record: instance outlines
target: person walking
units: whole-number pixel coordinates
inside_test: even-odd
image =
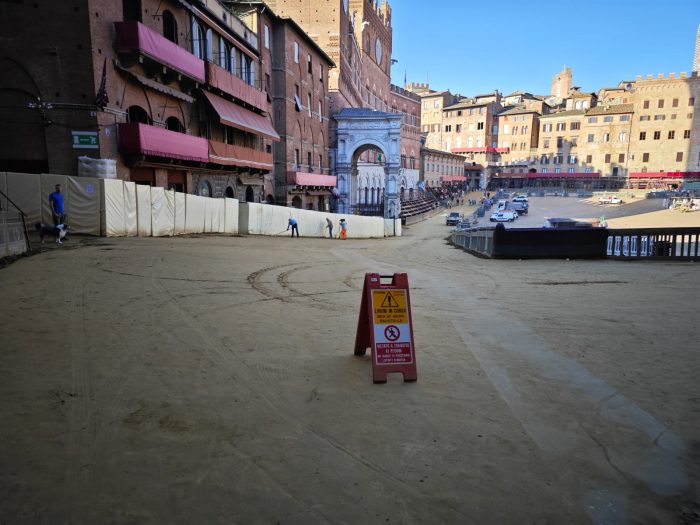
[[[347,224],[344,218],[340,218],[340,229],[341,227],[340,235],[340,239],[342,240],[346,240],[347,236]]]
[[[290,217],[288,221],[288,224],[287,231],[291,228],[291,237],[294,237],[294,233],[296,232],[296,236],[299,237],[298,225],[297,220],[291,217]]]
[[[328,230],[329,238],[333,238],[332,232],[333,228],[333,224],[330,218],[326,217],[326,227]]]
[[[60,224],[64,224],[66,217],[64,203],[64,196],[62,193],[62,186],[58,183],[55,187],[55,191],[49,195],[49,201],[52,213],[54,227]]]

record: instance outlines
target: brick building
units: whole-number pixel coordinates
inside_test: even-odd
[[[332,190],[336,185],[336,179],[331,173],[329,151],[329,70],[336,66],[330,58],[293,19],[277,15],[270,6],[261,1],[232,2],[237,14],[259,35],[263,86],[271,95],[273,120],[281,141],[273,148],[274,161],[275,200],[278,204],[300,208],[326,211],[332,208]]]
[[[78,174],[78,155],[114,159],[118,178],[206,195],[235,197],[258,202],[270,197],[272,186],[265,186],[265,175],[272,172],[272,143],[279,140],[270,120],[270,104],[261,88],[259,43],[256,34],[219,2],[195,2],[186,4],[173,0],[124,0],[115,3],[102,0],[77,0],[69,4],[62,2],[4,4],[1,31],[7,36],[1,57],[4,75],[0,82],[0,89],[16,93],[0,117],[16,121],[20,128],[32,131],[33,148],[18,144],[14,133],[6,127],[0,132],[0,169]]]

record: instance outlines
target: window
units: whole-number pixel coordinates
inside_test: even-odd
[[[659,131],[654,131],[653,135],[653,139],[655,140],[659,140],[660,138],[661,132]]]
[[[577,159],[576,155],[569,155],[567,161],[568,164],[576,164],[577,160]]]
[[[571,167],[572,168],[568,168],[568,172],[571,173],[575,173],[575,168]]]
[[[645,100],[643,103],[643,109],[649,109],[650,105],[650,101],[649,100]]]
[[[605,154],[604,161],[607,165],[608,164],[611,162],[611,154]]]
[[[556,131],[565,131],[566,129],[566,123],[557,123],[556,126]]]
[[[312,161],[312,154],[311,152],[307,152],[307,165],[310,172],[314,171],[313,170]]]
[[[629,121],[630,117],[629,115],[621,115],[619,119],[620,119],[620,122],[624,122]]]
[[[676,162],[682,162],[683,160],[683,152],[677,152],[676,157]]]
[[[455,130],[458,134],[459,133],[462,131],[462,126],[461,124],[457,124],[455,128]]]
[[[674,139],[675,137],[675,131],[672,130],[668,132],[668,139]]]
[[[585,168],[584,169],[584,173],[590,173],[592,172],[592,168],[591,167],[587,167]]]
[[[293,53],[294,61],[295,63],[299,63],[299,44],[296,42],[294,42],[293,47]]]
[[[597,117],[589,117],[588,122],[592,124],[592,123],[596,123],[597,121]]]
[[[571,122],[570,127],[570,128],[572,131],[579,130],[580,128],[580,122]]]
[[[588,164],[592,163],[592,155],[587,155],[586,158],[586,163]]]
[[[551,132],[553,128],[551,123],[549,123],[543,125],[543,131],[546,132]]]
[[[131,106],[127,109],[128,121],[130,123],[134,123],[151,124],[151,120],[148,114],[144,109],[139,106]]]
[[[269,93],[270,93],[270,84],[271,80],[270,75],[266,73],[265,76],[265,91]]]
[[[562,148],[563,146],[563,137],[556,137],[556,140],[557,148]]]
[[[695,97],[690,97],[689,100],[688,105],[690,106],[694,106],[695,102]]]
[[[206,31],[205,45],[206,55],[206,60],[211,62],[213,58],[213,52],[212,31],[209,27]]]
[[[655,121],[665,120],[665,115],[655,115],[654,118]]]
[[[643,153],[642,162],[646,163],[649,162],[649,153]]]
[[[542,168],[541,171],[541,173],[548,173],[548,168]]]
[[[301,166],[300,165],[300,151],[299,149],[295,149],[295,165],[297,170],[299,170]]]
[[[518,126],[514,126],[512,132],[513,135],[517,135],[518,133]]]
[[[577,146],[578,137],[571,137],[570,141],[570,145],[572,148]]]
[[[692,119],[693,117],[693,113],[688,113],[687,116],[688,119]]]
[[[312,74],[313,70],[312,65],[312,58],[310,54],[308,54],[307,61],[307,72],[308,74]]]
[[[266,49],[270,49],[270,31],[268,26],[264,24],[264,46]]]
[[[543,148],[547,149],[548,148],[550,147],[550,139],[544,139],[543,142]]]
[[[672,101],[672,107],[678,107],[679,103],[679,99],[678,98],[674,98]]]
[[[560,168],[556,167],[558,168],[554,168],[554,173],[561,173],[561,168]]]
[[[626,142],[627,137],[626,136],[626,132],[620,132],[618,136],[618,141],[621,142]]]
[[[503,129],[503,134],[509,134],[509,126],[508,124],[504,124]]]
[[[613,121],[613,117],[609,115],[604,117],[604,122],[609,123]]]
[[[477,130],[483,130],[484,128],[484,122],[478,122],[477,125]]]
[[[192,17],[192,25],[191,29],[192,43],[192,53],[198,58],[203,58],[203,51],[201,29],[198,23],[194,17]]]
[[[183,125],[177,117],[169,117],[166,121],[166,129],[177,132],[184,133],[185,129]]]
[[[650,116],[648,115],[641,115],[640,117],[640,121],[648,121],[650,120]]]
[[[439,108],[441,107],[440,102],[441,101],[437,99],[435,100],[434,101],[434,108]]]
[[[497,135],[499,130],[498,125],[493,125],[492,128],[492,134]]]
[[[622,164],[623,163],[625,162],[625,154],[618,154],[618,163]]]
[[[640,132],[639,139],[641,141],[647,140],[646,139],[646,132]]]
[[[445,132],[451,132],[452,130],[452,126],[450,125],[445,125]]]
[[[523,126],[522,130],[522,134],[525,135],[528,133],[529,127],[527,126]]]
[[[660,109],[664,108],[664,99],[659,99],[658,102],[658,108]]]
[[[323,116],[323,109],[322,102],[323,101],[319,100],[318,105],[318,118],[321,123]]]
[[[603,142],[609,142],[610,140],[610,134],[608,133],[604,133],[603,136]]]
[[[322,82],[323,82],[323,68],[322,64],[319,64],[319,81]]]
[[[312,115],[312,111],[311,107],[312,103],[312,98],[310,93],[308,94],[307,95],[307,113],[310,118]]]
[[[685,130],[684,133],[684,139],[689,139],[691,131],[689,130]]]
[[[587,137],[587,142],[589,143],[593,143],[595,139],[595,138],[594,134],[588,134]]]
[[[547,155],[543,155],[541,158],[541,164],[548,164],[549,162],[549,157]]]
[[[165,10],[162,17],[163,27],[163,36],[167,39],[176,44],[178,43],[178,38],[177,23],[173,15],[169,10]]]

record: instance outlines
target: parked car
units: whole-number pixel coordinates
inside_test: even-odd
[[[527,196],[523,195],[516,195],[512,200],[512,202],[529,203],[529,200]]]
[[[450,226],[454,226],[460,223],[463,217],[461,216],[463,215],[458,212],[450,212],[446,219],[446,225]]]
[[[527,202],[518,201],[514,201],[506,204],[506,210],[510,210],[515,211],[519,215],[528,213],[529,206],[528,206]]]
[[[516,220],[518,216],[517,212],[510,210],[503,210],[505,211],[494,212],[490,217],[490,222],[512,222]]]
[[[603,205],[606,204],[621,204],[622,202],[621,198],[617,196],[613,196],[611,195],[609,196],[601,196],[599,199],[599,204]]]

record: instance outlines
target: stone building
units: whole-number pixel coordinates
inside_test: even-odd
[[[500,147],[501,151],[497,166],[500,173],[520,173],[527,172],[532,155],[536,154],[539,136],[541,108],[544,103],[540,100],[538,104],[533,104],[528,107],[524,104],[505,107],[503,111],[499,112],[496,116],[496,124],[499,130]]]
[[[0,119],[14,122],[31,137],[31,144],[18,142],[16,129],[4,127],[0,131],[0,169],[78,175],[78,156],[116,160],[116,176],[123,179],[212,196],[226,195],[252,201],[264,201],[273,188],[265,188],[265,175],[272,171],[272,143],[279,140],[270,120],[270,104],[261,88],[258,36],[221,3],[187,4],[174,0],[78,0],[74,2],[16,3],[4,5],[0,30],[5,37],[0,63],[4,74],[0,80],[0,90],[13,92]]]
[[[425,183],[426,187],[439,187],[445,184],[464,186],[467,180],[465,173],[465,162],[463,156],[444,151],[427,148],[423,148],[421,156],[422,160],[422,171],[421,178]]]

